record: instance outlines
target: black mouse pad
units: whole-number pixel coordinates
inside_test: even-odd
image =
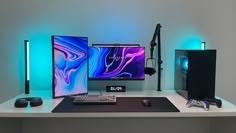
[[[73,102],[74,98],[64,98],[61,103],[60,103],[51,111],[54,113],[66,113],[70,112],[72,113],[85,112],[89,113],[87,112],[179,112],[179,110],[165,97],[117,97],[117,103],[114,105],[74,105]],[[147,107],[143,106],[142,101],[143,99],[147,99],[150,100],[152,106],[151,107]]]

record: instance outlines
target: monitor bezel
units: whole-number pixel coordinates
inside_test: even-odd
[[[86,38],[88,42],[88,38],[88,37],[81,36],[77,36],[61,35],[51,35],[51,39],[52,51],[52,85],[53,99],[58,98],[69,97],[73,96],[84,95],[88,94],[88,82],[87,85],[87,92],[83,93],[70,94],[66,95],[56,96],[55,93],[55,79],[54,81],[55,77],[55,73],[54,68],[55,63],[54,60],[55,62],[54,57],[54,38],[57,37],[69,37],[82,38]],[[87,53],[88,51],[88,43],[87,44]],[[88,53],[87,55],[87,60],[88,58]],[[88,61],[87,62],[88,64]]]
[[[140,44],[121,44],[117,43],[111,44],[104,44],[100,43],[102,44],[92,44],[92,47],[141,47]]]
[[[87,69],[88,67],[87,73],[88,71],[88,76],[87,76],[89,81],[106,81],[104,80],[111,81],[125,81],[123,80],[131,81],[135,81],[139,80],[141,81],[145,80],[145,74],[143,69],[144,77],[142,78],[90,78],[89,75],[89,71],[90,73],[89,68],[89,59],[90,55],[89,54],[89,50],[90,48],[94,48],[94,46],[89,46],[88,49],[88,57],[87,57],[88,59],[87,64],[88,62],[88,66]],[[110,47],[115,48],[138,48],[136,47],[142,48],[144,49],[144,61],[143,66],[144,64],[143,68],[145,68],[145,51],[145,47],[141,46],[135,46],[135,47],[131,46],[127,45],[129,46],[117,46],[111,45],[107,45],[105,46],[98,46],[100,49],[101,47],[104,48],[102,47],[107,48],[112,48]]]

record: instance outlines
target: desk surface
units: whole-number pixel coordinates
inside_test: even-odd
[[[63,99],[63,98],[56,99],[52,99],[51,91],[47,90],[33,90],[30,95],[22,94],[11,99],[1,104],[0,105],[0,117],[236,117],[236,106],[233,104],[225,100],[220,98],[222,101],[222,108],[218,108],[212,105],[210,107],[210,111],[206,111],[202,108],[196,107],[186,108],[186,99],[179,95],[173,90],[167,90],[160,92],[153,90],[137,91],[133,91],[122,93],[109,93],[103,92],[104,95],[110,95],[114,94],[118,97],[148,97],[166,97],[181,111],[177,113],[175,112],[159,112],[155,113],[145,112],[138,113],[128,112],[120,113],[122,112],[102,113],[50,113]],[[23,97],[27,97],[28,95],[33,97],[37,96],[43,98],[43,105],[38,107],[16,108],[14,106],[15,99]],[[99,94],[99,91],[94,91],[89,94]]]

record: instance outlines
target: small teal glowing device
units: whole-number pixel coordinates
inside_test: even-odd
[[[206,42],[202,42],[201,45],[201,50],[205,50],[206,48]]]

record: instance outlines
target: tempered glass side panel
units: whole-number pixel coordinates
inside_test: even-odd
[[[187,98],[187,90],[188,92],[187,87],[188,89],[187,84],[188,67],[188,51],[186,50],[176,50],[175,53],[175,71],[174,86],[176,91],[181,95]]]

